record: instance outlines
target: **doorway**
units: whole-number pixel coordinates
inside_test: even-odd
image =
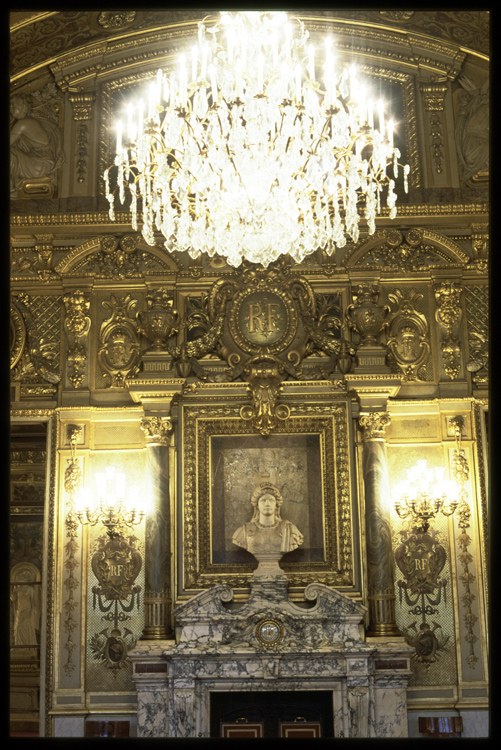
[[[333,691],[306,691],[230,692],[211,692],[210,697],[210,737],[222,737],[222,724],[233,722],[243,726],[247,723],[253,725],[262,724],[263,738],[281,738],[281,724],[285,722],[300,725],[306,723],[320,723],[321,737],[334,737],[333,716]]]

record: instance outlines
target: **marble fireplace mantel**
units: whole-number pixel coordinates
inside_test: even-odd
[[[233,593],[229,586],[219,585],[200,593],[174,611],[177,625],[177,639],[170,641],[139,641],[129,655],[133,665],[133,677],[138,695],[138,735],[145,737],[208,737],[210,725],[210,695],[215,692],[320,690],[332,692],[333,704],[334,736],[355,737],[407,737],[407,711],[406,688],[411,674],[409,661],[412,651],[401,639],[366,641],[360,627],[366,608],[345,595],[322,584],[310,584],[305,591],[305,607],[288,600],[286,576],[262,576],[253,580],[249,600],[238,608],[231,605]]]

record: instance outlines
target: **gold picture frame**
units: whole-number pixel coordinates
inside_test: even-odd
[[[183,535],[182,588],[186,594],[225,582],[235,589],[247,588],[257,562],[252,555],[231,542],[232,535],[239,525],[250,521],[253,509],[250,500],[254,488],[263,480],[276,485],[283,497],[282,518],[293,521],[305,538],[300,548],[286,554],[280,563],[294,588],[302,588],[314,581],[350,591],[355,589],[354,532],[351,484],[352,460],[349,444],[349,404],[337,401],[327,409],[308,406],[308,416],[302,406],[291,404],[291,416],[265,437],[239,417],[239,406],[227,404],[223,409],[207,404],[183,405]]]

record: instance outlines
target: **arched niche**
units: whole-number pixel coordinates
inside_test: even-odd
[[[410,271],[424,271],[439,267],[450,266],[465,266],[471,262],[471,258],[455,241],[444,235],[425,228],[399,228],[394,227],[380,230],[348,252],[343,261],[343,266],[348,269],[386,271],[406,273]]]
[[[85,275],[85,265],[93,256],[104,252],[110,254],[118,252],[122,249],[125,254],[134,252],[138,252],[150,257],[157,271],[161,270],[163,274],[176,274],[183,270],[182,264],[164,249],[159,246],[149,246],[139,234],[129,234],[117,235],[108,234],[95,237],[79,245],[72,250],[59,262],[54,270],[62,276]],[[146,269],[144,272],[138,271],[137,275],[149,275]]]

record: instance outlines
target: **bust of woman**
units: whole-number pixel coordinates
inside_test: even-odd
[[[303,536],[292,522],[282,519],[280,511],[283,501],[280,491],[273,485],[269,483],[262,483],[254,491],[251,498],[254,513],[251,521],[239,527],[234,533],[232,539],[233,543],[247,550],[259,559],[260,554],[278,553],[278,559],[287,552],[294,550],[303,543]]]

